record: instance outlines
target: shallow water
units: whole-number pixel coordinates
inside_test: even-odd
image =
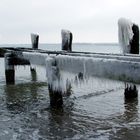
[[[73,93],[69,96],[64,95],[64,105],[62,109],[51,109],[49,105],[49,100],[48,89],[45,74],[45,69],[40,67],[36,67],[37,73],[30,73],[30,69],[27,65],[26,67],[21,66],[16,68],[16,81],[15,85],[5,86],[4,67],[4,59],[0,59],[0,65],[1,69],[0,74],[0,134],[0,140],[41,140],[54,139],[77,140],[75,139],[84,140],[97,140],[110,140],[114,139],[127,140],[132,139],[136,140],[140,139],[140,102],[139,104],[140,97],[130,102],[124,100],[124,82],[95,77],[93,77],[86,83],[82,83],[79,85],[73,85],[72,89]],[[140,91],[140,86],[137,85],[138,90]]]

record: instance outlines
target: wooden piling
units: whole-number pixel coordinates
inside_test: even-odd
[[[39,35],[35,34],[31,34],[31,38],[32,46],[33,49],[38,49],[39,37]]]
[[[128,53],[133,54],[139,54],[139,29],[138,25],[134,24],[133,24],[132,28],[133,34],[133,36],[132,41],[131,39],[129,46],[130,44],[130,52]],[[136,85],[132,85],[128,84],[127,85],[125,88],[124,93],[125,99],[131,99],[139,97],[138,96],[138,91],[136,87]]]
[[[16,83],[15,82],[15,71],[13,63],[13,55],[10,53],[6,53],[5,56],[5,73],[6,83],[7,85],[12,84]]]
[[[63,103],[62,91],[61,93],[61,91],[57,91],[53,90],[52,86],[50,85],[48,85],[49,92],[50,100],[50,106],[54,108],[58,108],[62,107]]]
[[[50,106],[55,108],[59,108],[62,107],[63,103],[62,91],[61,91],[59,87],[60,87],[59,82],[61,82],[60,80],[60,76],[59,69],[57,67],[56,60],[53,58],[48,58],[46,64],[47,68],[47,72],[48,86],[49,93],[50,99]]]
[[[67,30],[63,30],[61,31],[62,41],[62,50],[68,51],[72,51],[72,42],[73,36],[71,32]]]
[[[35,68],[30,67],[31,77],[31,79],[33,82],[37,81],[37,73]]]
[[[125,99],[131,99],[139,97],[138,96],[138,91],[136,85],[130,85],[127,84],[126,88],[125,86],[125,93],[124,91]]]
[[[138,25],[134,24],[133,24],[132,28],[133,32],[133,37],[131,41],[130,42],[130,47],[131,45],[130,49],[130,53],[133,54],[139,54],[139,29]]]

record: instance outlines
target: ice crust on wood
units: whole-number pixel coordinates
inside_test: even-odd
[[[52,55],[37,53],[30,53],[24,52],[23,54],[24,58],[28,59],[32,65],[40,65],[45,67],[46,69],[46,75],[48,82],[52,87],[53,91],[60,91],[64,93],[66,92],[68,87],[70,84],[74,84],[75,80],[80,81],[78,74],[81,73],[83,74],[83,81],[86,83],[90,76],[108,77],[106,78],[116,79],[135,82],[140,82],[140,77],[139,73],[140,69],[140,57],[136,56],[133,60],[132,56],[127,55],[126,57],[122,56],[115,56],[98,57],[75,56],[61,55]],[[66,72],[67,74],[64,73]]]
[[[62,29],[61,31],[62,41],[62,46],[64,46],[66,44],[70,44],[70,36],[71,32],[67,30]]]
[[[134,33],[133,35],[133,30],[132,29],[133,23],[129,20],[124,18],[120,18],[118,21],[118,34],[119,42],[122,48],[123,53],[130,53],[130,41],[132,40]]]
[[[37,40],[37,38],[39,35],[31,33],[31,42],[34,44],[38,43],[36,42]]]

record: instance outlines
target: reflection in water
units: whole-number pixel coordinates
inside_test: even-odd
[[[135,99],[123,99],[125,100],[124,103],[125,111],[124,112],[124,116],[126,120],[126,121],[130,122],[136,119],[137,117],[138,119],[138,98],[133,98]]]
[[[124,104],[125,110],[124,115],[126,119],[127,122],[128,120],[128,122],[133,120],[137,118],[138,116],[138,106],[137,108],[138,104],[138,91],[136,85],[128,85],[128,83],[126,87],[125,85],[125,91]]]
[[[4,87],[4,92],[5,94],[0,95],[4,98],[4,102],[0,97],[1,101],[1,117],[5,118],[5,120],[0,122],[1,125],[0,130],[1,130],[0,135],[4,133],[3,140],[7,135],[10,136],[6,139],[14,139],[14,138],[18,140],[23,139],[43,139],[41,140],[50,139],[69,139],[84,139],[82,140],[91,139],[101,139],[105,140],[112,139],[128,139],[130,138],[135,140],[140,133],[139,124],[139,118],[138,99],[130,101],[123,100],[123,94],[124,90],[123,83],[118,82],[116,83],[111,81],[100,79],[102,80],[96,79],[91,84],[85,88],[83,83],[81,81],[81,86],[78,87],[78,89],[73,89],[73,94],[70,96],[64,96],[64,107],[59,109],[53,109],[49,108],[49,96],[48,92],[47,83],[43,81],[44,82],[38,82],[39,77],[42,80],[39,76],[39,73],[37,73],[36,78],[31,82],[13,85]],[[3,87],[0,87],[2,92],[3,91]],[[30,71],[28,76],[30,76]]]
[[[114,136],[117,138],[115,139],[125,140],[132,139],[136,139],[136,140],[140,138],[139,132],[140,134],[140,129],[138,125],[137,125],[139,121],[138,118],[139,118],[138,105],[138,97],[134,98],[129,98],[129,99],[124,97],[124,114],[123,112],[122,116],[118,116],[118,121],[119,119],[120,126],[117,131],[115,135],[113,135],[114,138]]]
[[[17,89],[18,88],[14,88],[14,86],[7,86],[5,87],[6,99],[7,109],[16,113],[24,112],[26,103],[26,100],[22,100],[24,99],[23,89],[22,91],[23,88],[21,87]]]
[[[38,97],[38,91],[41,87],[46,86],[47,86],[46,83],[42,82],[43,83],[28,83],[24,84],[12,85],[5,86],[6,101],[7,107],[10,110],[16,113],[19,112],[25,112],[32,103],[37,101]]]
[[[0,123],[4,125],[6,122],[6,130],[8,130],[6,136],[5,136],[4,134],[1,138],[1,132],[0,135],[0,139],[5,139],[5,137],[8,136],[10,137],[7,139],[35,139],[39,137],[39,128],[48,121],[41,117],[40,111],[46,104],[48,107],[48,100],[44,97],[49,93],[46,93],[47,86],[46,82],[38,83],[31,83],[21,84],[6,86],[4,87],[5,97],[5,106],[7,111],[7,115],[6,116],[8,117],[9,121],[3,122]],[[3,128],[3,132],[4,130],[4,129],[2,125],[1,128]],[[41,96],[41,92],[43,93]],[[35,90],[32,89],[36,88],[35,89]],[[6,118],[5,116],[4,119]],[[40,108],[41,105],[41,109]]]

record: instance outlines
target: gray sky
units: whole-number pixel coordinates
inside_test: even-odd
[[[61,43],[61,29],[67,29],[72,32],[74,37],[73,42],[90,42],[94,43],[101,42],[118,42],[118,28],[117,23],[119,18],[122,17],[128,18],[140,26],[140,0],[0,0],[0,44],[7,43],[30,43],[30,33],[38,33],[40,36],[40,43]]]

